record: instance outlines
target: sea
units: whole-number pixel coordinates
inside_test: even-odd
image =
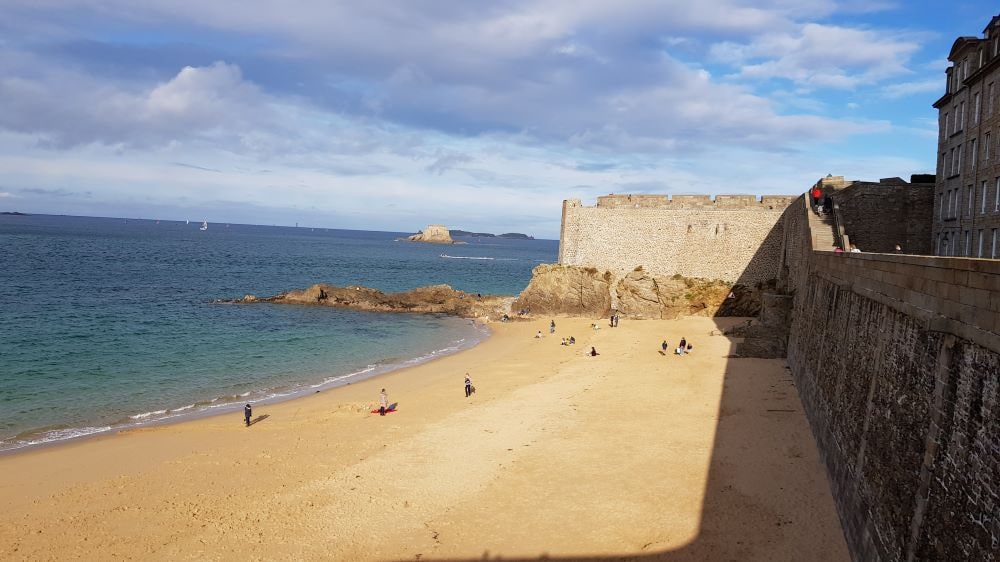
[[[390,292],[443,283],[470,293],[516,295],[525,287],[536,264],[556,262],[558,241],[467,237],[468,244],[443,246],[395,241],[407,233],[210,223],[204,231],[201,222],[38,215],[0,215],[0,452],[215,413],[239,414],[243,404],[272,402],[322,390],[425,361],[475,345],[489,334],[466,319],[440,315],[375,313],[324,307],[265,304],[244,305],[215,302],[250,295],[267,296],[320,283],[367,286]]]

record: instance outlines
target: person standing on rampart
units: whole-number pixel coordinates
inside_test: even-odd
[[[818,212],[820,207],[820,204],[822,196],[822,192],[818,186],[814,186],[812,189],[811,194],[814,209]]]

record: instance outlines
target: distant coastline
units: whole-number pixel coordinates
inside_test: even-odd
[[[536,239],[532,236],[521,233],[505,233],[497,235],[498,234],[474,232],[452,229],[450,231],[453,236],[466,237],[482,237],[499,238],[514,239],[533,240]]]
[[[31,215],[27,213],[17,212],[0,212],[0,215],[15,216],[31,216]]]

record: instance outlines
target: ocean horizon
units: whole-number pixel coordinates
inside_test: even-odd
[[[0,326],[0,402],[5,413],[0,420],[0,452],[241,408],[244,402],[271,402],[322,390],[452,353],[480,342],[487,332],[466,319],[439,315],[376,313],[324,307],[217,304],[217,299],[270,295],[319,283],[366,286],[389,292],[442,283],[472,293],[515,295],[526,286],[534,266],[555,261],[558,241],[466,237],[467,245],[441,246],[395,241],[410,233],[216,223],[162,220],[7,214],[0,216]]]

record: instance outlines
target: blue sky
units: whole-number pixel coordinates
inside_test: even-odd
[[[947,52],[957,35],[979,36],[997,8],[986,1],[922,2],[803,0],[677,0],[437,2],[339,2],[328,0],[1,0],[0,5],[0,210],[413,231],[433,222],[466,229],[558,237],[561,200],[615,193],[799,193],[827,172],[862,180],[935,171],[937,115],[930,105],[943,93]]]

